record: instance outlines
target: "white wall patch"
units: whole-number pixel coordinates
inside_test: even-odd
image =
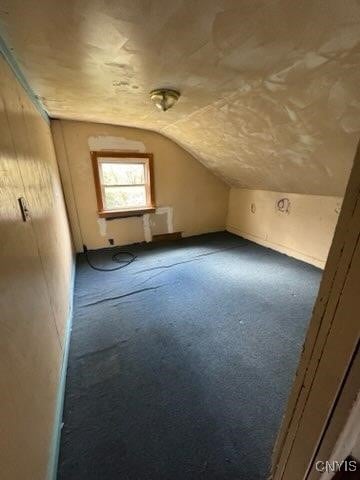
[[[145,214],[144,216],[143,214],[143,221],[144,233],[144,237],[146,242],[151,242],[152,238],[152,236],[150,224],[150,216],[149,214]]]
[[[106,236],[107,227],[106,220],[105,218],[99,218],[98,217],[97,222],[99,226],[100,235],[104,237],[105,236]]]
[[[157,208],[155,213],[158,214],[166,214],[167,216],[167,226],[168,232],[166,233],[173,233],[173,208],[171,207],[161,207]]]
[[[127,139],[123,137],[107,136],[92,136],[88,138],[88,143],[90,151],[113,150],[133,151],[136,152],[145,153],[146,149],[144,143],[140,141],[132,140]]]

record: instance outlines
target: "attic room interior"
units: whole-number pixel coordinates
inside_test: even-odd
[[[360,357],[358,353],[360,296],[360,3],[355,0],[171,0],[0,0],[0,392],[0,479],[9,480],[323,480],[360,478]]]

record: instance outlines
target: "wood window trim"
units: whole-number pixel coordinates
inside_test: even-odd
[[[90,151],[91,156],[97,201],[98,215],[101,218],[111,219],[120,218],[124,218],[136,216],[141,216],[145,214],[155,212],[155,198],[154,185],[153,162],[153,153],[143,153],[128,151],[124,151],[120,152],[116,151]],[[149,187],[147,189],[147,207],[108,210],[104,208],[101,180],[100,181],[99,162],[99,158],[120,159],[139,159],[139,163],[143,163],[145,164],[148,177],[147,184]],[[148,160],[144,162],[141,162],[141,160]]]

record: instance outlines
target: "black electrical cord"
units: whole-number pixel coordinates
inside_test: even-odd
[[[124,268],[133,262],[137,258],[132,252],[124,250],[119,250],[112,255],[112,261],[121,264],[115,267],[109,268],[105,268],[99,267],[95,265],[90,261],[88,249],[87,249],[86,245],[83,245],[84,252],[86,260],[89,266],[93,269],[99,271],[106,272],[115,271]],[[130,258],[127,260],[120,260],[118,256],[124,255]]]

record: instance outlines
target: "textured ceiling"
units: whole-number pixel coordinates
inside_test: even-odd
[[[360,129],[360,0],[63,0],[0,0],[0,23],[3,35],[32,87],[51,116],[134,126],[156,130],[173,139],[232,185],[283,191],[333,195],[343,195]],[[149,90],[163,85],[178,88],[183,96],[173,109],[165,113],[156,110],[148,98]]]

